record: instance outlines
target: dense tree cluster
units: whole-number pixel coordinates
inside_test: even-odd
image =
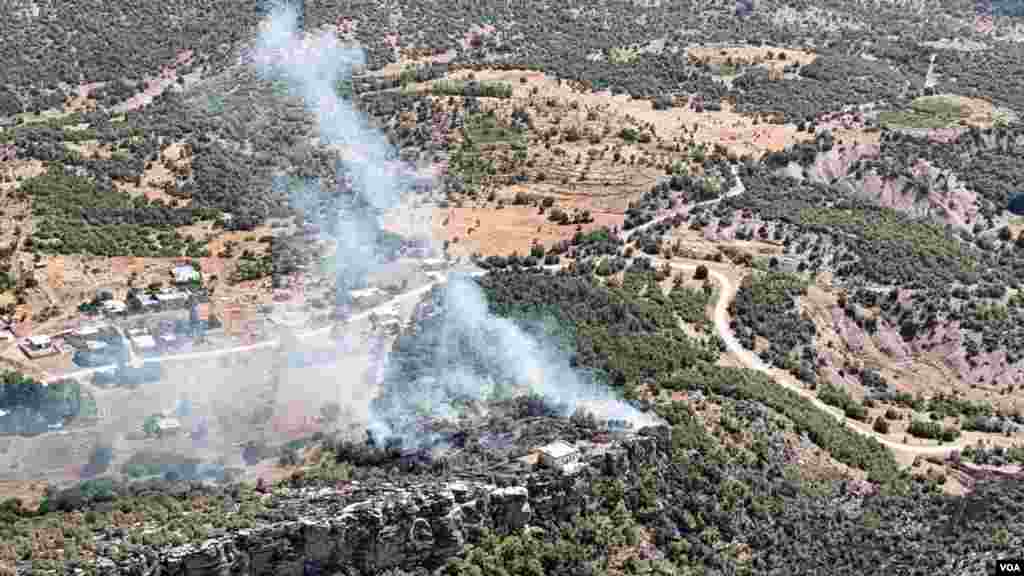
[[[662,412],[673,425],[670,460],[659,465],[660,474],[651,475],[645,471],[615,479],[596,481],[590,489],[603,505],[541,531],[488,539],[448,564],[445,574],[457,576],[480,574],[606,573],[611,557],[626,558],[624,569],[647,574],[716,573],[816,574],[823,572],[854,575],[874,572],[881,563],[894,573],[909,574],[920,568],[943,571],[983,570],[986,561],[1022,541],[1024,531],[993,518],[1009,519],[1022,508],[1013,495],[1020,491],[1019,483],[1008,481],[979,483],[971,494],[959,498],[940,494],[936,481],[897,479],[871,496],[858,495],[847,482],[824,484],[787,475],[773,451],[775,429],[753,410],[742,410],[738,403],[735,408],[756,439],[748,448],[727,447],[703,428],[689,411],[676,404]],[[629,533],[635,525],[645,529],[657,553],[648,554]],[[657,503],[658,512],[647,512],[651,503]],[[730,551],[741,544],[743,554]]]
[[[948,231],[929,221],[920,220],[865,201],[845,197],[826,186],[799,182],[789,178],[766,175],[760,172],[750,172],[743,178],[748,191],[741,196],[724,200],[721,207],[725,212],[752,211],[764,220],[779,221],[794,225],[799,232],[833,238],[845,248],[832,265],[840,277],[862,277],[876,283],[921,287],[976,281],[979,265],[976,250],[964,245]]]
[[[469,47],[460,49],[451,67],[491,66],[542,69],[559,77],[581,81],[588,86],[655,100],[663,106],[671,102],[670,94],[698,94],[715,106],[723,96],[735,96],[740,111],[780,111],[789,121],[800,121],[847,105],[879,100],[901,100],[906,84],[919,91],[923,86],[930,53],[919,41],[962,35],[965,31],[932,14],[914,13],[891,6],[834,5],[828,8],[831,20],[859,22],[862,28],[799,25],[774,18],[768,8],[739,17],[731,10],[700,11],[685,3],[642,6],[620,2],[600,2],[578,12],[561,5],[536,6],[525,12],[507,3],[493,1],[459,4],[457,10],[438,10],[430,3],[409,2],[400,20],[388,18],[380,6],[362,4],[355,15],[339,0],[331,0],[306,7],[310,25],[334,24],[351,17],[361,22],[354,33],[368,50],[369,66],[378,67],[395,60],[393,49],[382,38],[395,33],[404,46],[425,53],[440,53],[454,46],[455,40],[469,37]],[[820,58],[806,68],[806,74],[795,63],[789,71],[801,73],[791,79],[768,81],[766,70],[756,67],[741,68],[731,89],[717,80],[713,69],[678,58],[670,47],[684,47],[692,42],[685,30],[703,30],[702,41],[789,45],[812,39]],[[986,86],[1011,95],[1015,85],[1010,76],[992,75]],[[907,39],[898,31],[902,25],[925,31],[922,38]],[[640,50],[656,39],[665,43],[665,49]],[[484,23],[494,26],[493,32],[469,32]],[[952,62],[953,76],[968,62]],[[879,62],[860,57],[862,51],[873,55]],[[944,9],[955,12],[963,6],[951,4]]]
[[[134,198],[106,183],[99,183],[87,176],[79,176],[62,167],[53,166],[43,175],[25,181],[18,190],[19,194],[31,199],[33,212],[40,221],[26,245],[37,251],[63,253],[85,253],[108,256],[130,255],[141,256],[201,256],[204,250],[196,239],[181,237],[174,229],[203,218],[212,218],[217,212],[195,208],[174,208],[139,196]]]
[[[626,474],[593,477],[575,492],[593,502],[571,518],[535,517],[532,523],[543,530],[483,538],[443,568],[445,574],[527,574],[597,572],[612,569],[621,561],[627,570],[675,573],[681,570],[802,574],[819,574],[824,568],[842,574],[867,574],[884,559],[896,573],[909,573],[914,566],[943,571],[982,564],[990,555],[1024,542],[1024,528],[1011,520],[1024,511],[1016,482],[980,483],[965,497],[942,496],[938,489],[941,479],[924,480],[899,473],[891,454],[871,439],[855,433],[760,372],[715,366],[713,356],[682,333],[673,315],[673,298],[651,291],[649,266],[633,265],[622,288],[608,288],[586,276],[510,270],[481,278],[491,309],[574,353],[573,365],[610,374],[609,383],[698,393],[723,407],[723,427],[742,432],[746,440],[740,444],[717,437],[686,403],[659,404],[657,409],[672,427],[671,435],[657,435],[662,456],[656,464]],[[158,511],[155,507],[187,508],[199,496],[230,506],[248,502],[239,489],[155,480],[123,485],[99,478],[64,492],[50,492],[39,513],[44,516],[58,510],[88,510],[96,517],[114,510]],[[523,396],[497,404],[486,428],[437,434],[426,421],[418,438],[430,438],[483,453],[495,451],[505,436],[540,434],[530,442],[574,437],[572,430],[588,426],[584,417],[568,419],[541,398]],[[332,444],[340,471],[366,480],[444,474],[445,468],[391,440],[370,436],[365,443]],[[407,383],[436,367],[437,338],[451,338],[440,321],[442,314],[429,314],[399,338],[394,354],[394,372],[384,380],[384,397],[408,395]],[[865,470],[879,483],[868,496],[846,481],[821,483],[795,475],[784,454],[782,433],[788,429],[805,435],[840,461]],[[0,512],[13,521],[2,529],[19,538],[34,514],[10,506]],[[144,476],[172,461],[150,455],[134,460],[132,471]],[[456,339],[447,341],[464,368],[480,358]],[[293,478],[292,485],[329,480],[324,467]],[[440,288],[426,300],[434,311],[445,302]],[[455,383],[443,369],[431,390],[446,389],[437,383]],[[271,512],[255,510],[256,521],[281,520]],[[236,511],[214,524],[234,526],[239,519]]]
[[[748,349],[758,349],[755,337],[763,338],[769,345],[760,355],[769,363],[793,371],[803,379],[813,383],[816,354],[812,345],[815,334],[815,324],[808,318],[800,316],[796,304],[796,299],[807,291],[807,280],[798,275],[782,272],[771,271],[763,274],[755,273],[745,277],[730,305],[730,314],[733,319],[733,329],[740,342]]]
[[[90,395],[82,390],[78,382],[71,380],[66,380],[45,384],[15,371],[5,371],[0,378],[0,434],[39,434],[47,431],[49,425],[63,423],[82,415],[94,415],[95,405]]]
[[[9,57],[0,73],[0,84],[15,94],[22,108],[30,110],[44,108],[43,97],[56,95],[60,101],[77,85],[92,82],[116,83],[124,79],[135,81],[158,75],[162,67],[172,65],[181,52],[193,49],[197,61],[217,69],[231,61],[237,45],[253,31],[258,18],[253,2],[195,2],[184,14],[176,7],[155,3],[104,3],[76,0],[30,7],[13,4],[4,7],[4,17],[0,23],[0,51]]]
[[[969,335],[965,343],[969,359],[984,351],[1007,350],[1011,364],[1024,356],[1024,331],[1021,327],[1022,299],[1007,297],[1007,287],[1017,286],[1024,269],[1024,254],[1010,235],[992,233],[979,238],[965,232],[959,234],[930,220],[916,218],[854,198],[849,198],[832,188],[764,174],[761,170],[745,170],[746,193],[739,197],[725,199],[714,211],[725,220],[735,213],[756,216],[760,221],[778,223],[776,234],[782,238],[787,254],[799,261],[799,269],[831,269],[839,280],[855,286],[845,307],[848,317],[870,333],[878,329],[878,317],[855,307],[880,307],[885,320],[897,326],[905,340],[912,340],[943,321],[958,322]]]
[[[735,85],[738,93],[737,110],[752,114],[770,112],[781,113],[787,122],[802,122],[844,107],[862,105],[882,99],[889,101],[901,101],[907,83],[919,89],[923,86],[924,74],[892,67],[887,63],[870,61],[857,55],[826,51],[807,66],[798,67],[799,77],[779,79],[770,78],[766,69],[739,76]],[[921,54],[926,61],[928,56]]]
[[[690,338],[680,328],[676,311],[682,301],[671,292],[666,296],[655,286],[657,270],[635,263],[627,269],[621,288],[607,288],[592,278],[590,270],[553,274],[516,269],[493,272],[479,280],[494,314],[515,319],[525,330],[569,356],[568,363],[586,378],[633,393],[642,387],[655,394],[660,390],[692,390],[762,403],[797,423],[797,427],[839,460],[866,470],[879,479],[893,476],[896,468],[891,456],[874,441],[853,433],[795,393],[785,390],[760,373],[718,367],[715,363],[721,344],[715,339]],[[429,309],[442,311],[422,319],[416,330],[399,336],[376,406],[379,414],[394,416],[396,425],[416,419],[409,416],[421,413],[421,402],[447,402],[468,411],[481,392],[465,393],[466,385],[513,389],[522,383],[488,357],[480,357],[477,341],[471,342],[444,321],[444,293],[439,289],[429,297]]]
[[[955,70],[956,81],[949,77],[943,77],[936,88],[937,92],[951,92],[988,100],[1000,105],[1018,110],[1024,107],[1024,93],[1021,82],[1024,77],[1024,50],[1019,44],[1011,43],[981,51],[971,51],[943,50],[936,53],[935,65],[942,69]]]

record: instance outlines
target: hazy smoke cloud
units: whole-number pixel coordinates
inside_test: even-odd
[[[395,169],[395,152],[382,134],[370,127],[363,115],[338,95],[337,85],[352,74],[353,68],[364,63],[363,52],[342,46],[332,32],[301,36],[296,27],[296,11],[285,4],[273,9],[260,34],[253,61],[266,76],[285,81],[291,91],[301,97],[315,119],[320,138],[326,145],[339,147],[357,200],[343,208],[339,221],[328,227],[336,243],[340,290],[357,284],[371,262],[378,260],[376,239],[380,231],[378,212],[400,207],[412,182]],[[553,347],[541,343],[508,320],[491,315],[480,288],[471,278],[451,276],[446,291],[445,331],[473,348],[473,356],[485,358],[489,369],[572,409],[583,405],[600,417],[627,419],[640,426],[655,422],[614,396],[607,387],[597,385],[569,366],[568,359]],[[398,404],[384,403],[370,413],[368,426],[382,436],[401,432],[391,425],[409,414],[409,407],[440,417],[456,415],[451,403],[453,396],[482,400],[524,389],[504,391],[495,388],[494,383],[465,365],[464,347],[447,347],[444,337],[434,356],[436,376],[409,383],[410,394]],[[317,182],[305,182],[300,194],[308,197],[322,193]],[[338,374],[338,380],[351,380],[351,374]]]
[[[365,56],[362,50],[343,46],[333,32],[327,31],[315,36],[298,37],[296,10],[291,5],[283,4],[274,9],[258,40],[254,61],[267,75],[286,81],[290,89],[300,96],[314,115],[321,141],[328,146],[342,146],[351,160],[346,164],[352,175],[354,188],[363,200],[378,210],[393,208],[399,204],[402,192],[410,184],[394,167],[394,151],[383,135],[369,126],[364,116],[338,94],[338,85],[351,77],[354,67],[365,65]]]

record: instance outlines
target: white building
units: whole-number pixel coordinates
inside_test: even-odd
[[[174,283],[183,284],[199,281],[200,279],[200,274],[192,265],[180,265],[173,268]]]
[[[165,417],[158,420],[157,425],[160,434],[171,434],[179,432],[181,428],[181,424],[178,419],[170,417]]]
[[[52,340],[49,336],[43,335],[37,335],[35,336],[29,336],[26,340],[29,348],[35,351],[42,351],[48,349],[52,346]]]
[[[97,336],[99,333],[99,328],[92,326],[88,326],[86,327],[82,327],[75,331],[74,334],[80,337],[88,339],[88,338]]]
[[[422,270],[430,272],[431,271],[440,271],[446,268],[448,263],[445,259],[433,258],[429,258],[421,261],[420,266]]]
[[[540,457],[540,463],[547,467],[562,471],[572,468],[575,464],[579,462],[579,451],[573,446],[561,441],[557,441],[542,447],[538,450]]]
[[[24,353],[32,359],[51,355],[58,353],[59,349],[55,346],[50,336],[42,335],[28,336],[20,342],[19,346]]]
[[[189,297],[187,293],[174,290],[166,290],[155,295],[156,300],[160,303],[160,306],[165,309],[178,308],[183,307],[187,304]]]

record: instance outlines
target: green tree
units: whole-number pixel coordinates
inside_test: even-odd
[[[878,433],[883,434],[887,434],[889,431],[889,424],[887,420],[883,417],[880,416],[875,418],[873,425],[873,430]]]
[[[143,424],[143,429],[144,433],[148,436],[155,436],[159,435],[160,430],[159,423],[159,416],[155,415],[149,415],[145,420]]]

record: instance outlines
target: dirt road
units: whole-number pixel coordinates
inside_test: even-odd
[[[781,385],[799,394],[810,401],[819,409],[831,415],[846,426],[860,434],[872,437],[893,451],[901,462],[907,463],[917,456],[944,456],[961,449],[969,443],[963,439],[956,442],[939,445],[909,445],[894,441],[873,431],[868,425],[846,418],[841,411],[820,401],[812,391],[807,389],[788,372],[767,365],[752,352],[741,345],[732,332],[729,323],[728,308],[739,288],[729,279],[728,266],[704,261],[668,261],[658,258],[650,258],[657,265],[668,263],[671,268],[677,270],[694,271],[698,265],[708,266],[710,276],[720,285],[720,293],[714,309],[713,320],[717,332],[724,341],[727,348],[745,367],[763,372]],[[151,362],[190,360],[236,354],[277,347],[280,341],[273,340],[250,345],[195,353],[168,356],[145,360]],[[401,295],[375,308],[353,316],[352,320],[378,313],[399,303],[406,303],[416,300],[433,287],[435,282]],[[298,335],[299,340],[327,336],[331,330],[330,326]],[[75,377],[87,375],[107,367],[81,370],[56,377]],[[556,265],[544,268],[556,269],[561,266]],[[480,271],[471,275],[481,275]]]
[[[725,342],[728,351],[741,361],[745,367],[765,373],[779,384],[799,394],[810,401],[819,409],[831,415],[848,427],[856,432],[873,438],[896,453],[897,459],[905,463],[917,456],[944,456],[967,445],[967,441],[963,439],[956,442],[939,445],[929,445],[913,446],[890,440],[886,436],[876,433],[866,424],[849,419],[838,409],[819,400],[813,392],[807,389],[794,377],[788,372],[769,366],[758,358],[754,353],[741,345],[731,330],[728,309],[729,305],[735,297],[738,288],[723,271],[729,267],[709,262],[699,261],[667,261],[652,257],[652,263],[662,265],[667,262],[672,269],[678,270],[693,271],[698,265],[705,265],[709,270],[709,274],[720,287],[720,293],[714,309],[713,319],[716,331]]]
[[[175,362],[205,359],[260,350],[275,348],[280,345],[280,341],[276,339],[248,345],[198,352],[168,355],[144,359],[143,363],[152,363]],[[437,283],[431,283],[424,286],[402,294],[372,309],[361,312],[352,316],[349,321],[360,320],[369,317],[372,313],[381,314],[397,305],[416,300],[431,289]],[[67,378],[77,378],[87,376],[100,371],[114,369],[117,365],[109,365],[83,369],[49,376],[47,380],[53,382]],[[333,326],[329,325],[321,328],[297,335],[298,341],[304,341],[312,338],[329,336]]]

